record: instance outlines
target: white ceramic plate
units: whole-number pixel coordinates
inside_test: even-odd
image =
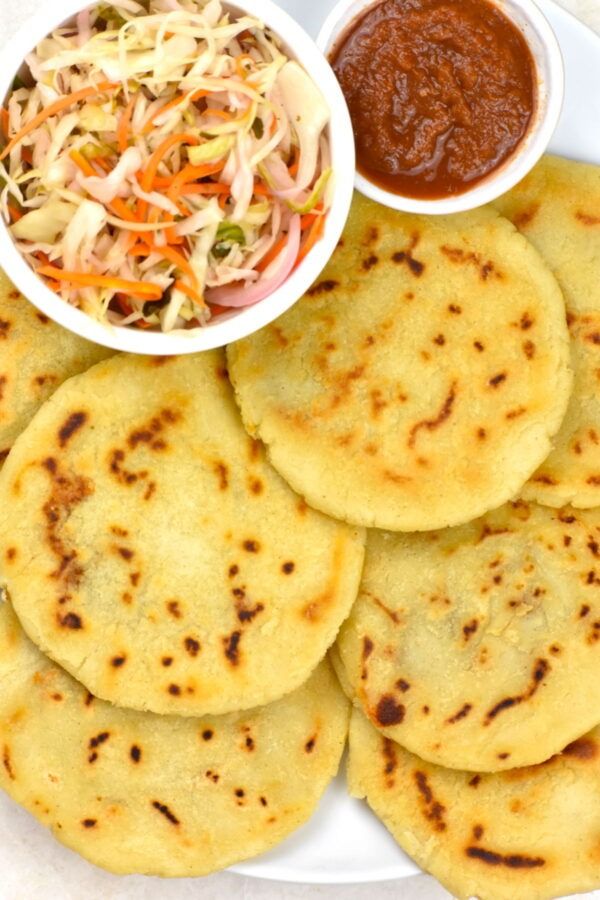
[[[339,776],[325,796],[317,813],[310,822],[278,848],[251,862],[234,867],[233,871],[262,878],[310,883],[345,883],[372,882],[414,875],[420,870],[397,846],[385,829],[364,804],[349,797],[346,793],[343,776]],[[550,0],[538,0],[538,4],[549,19],[559,40],[565,63],[566,87],[562,116],[549,148],[551,152],[584,161],[600,164],[600,59],[600,37]],[[315,37],[335,0],[312,2],[305,0],[278,0]]]
[[[305,883],[347,883],[373,882],[413,875],[419,870],[400,850],[384,828],[364,805],[347,796],[343,776],[339,776],[327,792],[318,811],[311,821],[278,848],[253,861],[232,868],[237,873],[268,879]],[[93,869],[75,854],[56,843],[48,832],[8,798],[0,792],[0,898],[79,898],[83,896],[158,899],[194,897],[193,881],[186,880],[169,883],[153,878],[118,878]],[[555,153],[600,164],[600,38],[550,0],[540,0],[539,4],[555,29],[565,58],[566,92],[563,114],[550,148]],[[314,36],[336,0],[278,0]],[[8,895],[3,891],[8,881]]]

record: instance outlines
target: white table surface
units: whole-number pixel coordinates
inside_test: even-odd
[[[296,900],[319,898],[326,900],[377,900],[447,900],[451,896],[433,879],[424,875],[371,885],[343,886],[322,886],[287,884],[245,877],[225,872],[202,879],[165,881],[160,892],[160,900]],[[0,900],[103,900],[150,900],[141,877],[115,877],[91,866],[82,860],[76,881],[65,881],[60,898],[48,897],[42,886],[28,880],[27,853],[48,854],[48,865],[52,866],[52,845],[40,828],[39,836],[23,849],[22,858],[15,861],[14,869],[18,876],[0,871]],[[11,35],[41,3],[47,3],[53,0],[0,0],[0,46],[9,41]],[[560,4],[600,33],[600,0],[559,0]],[[0,842],[3,832],[10,829],[10,822],[0,821]],[[587,895],[588,900],[600,900],[600,890]],[[15,815],[22,816],[29,815],[15,807]],[[320,0],[305,0],[316,4]]]

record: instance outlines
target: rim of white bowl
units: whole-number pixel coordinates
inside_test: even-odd
[[[559,121],[564,99],[565,78],[563,57],[556,35],[544,14],[533,0],[489,0],[520,29],[534,56],[538,78],[538,102],[533,123],[515,154],[509,157],[504,164],[471,189],[454,197],[426,200],[402,196],[381,188],[356,171],[355,185],[360,192],[379,203],[400,211],[420,214],[443,215],[466,211],[485,205],[509,190],[526,176],[546,150]],[[377,5],[383,0],[339,0],[326,19],[317,37],[317,45],[327,57],[351,23],[369,8]]]
[[[166,333],[136,331],[131,328],[101,323],[57,297],[32,270],[14,244],[5,222],[0,215],[0,259],[7,275],[25,297],[42,312],[67,329],[93,342],[118,350],[151,355],[167,355],[196,352],[223,346],[247,336],[273,321],[291,307],[306,291],[319,275],[333,253],[347,219],[353,194],[355,166],[354,139],[348,110],[340,86],[326,59],[310,36],[287,12],[270,0],[236,0],[223,3],[226,7],[248,13],[262,20],[281,40],[292,58],[299,61],[320,89],[331,111],[329,130],[334,186],[331,208],[328,213],[322,237],[286,281],[268,297],[252,306],[220,316],[206,326],[191,330]],[[5,97],[26,55],[43,38],[62,23],[93,4],[76,0],[53,0],[41,7],[14,35],[0,54],[0,97]]]

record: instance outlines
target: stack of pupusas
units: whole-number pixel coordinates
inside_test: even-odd
[[[405,850],[459,896],[543,898],[599,886],[600,705],[600,204],[600,171],[547,157],[523,184],[491,209],[443,219],[400,215],[357,196],[343,239],[326,270],[304,298],[275,324],[221,352],[161,360],[118,355],[98,363],[79,345],[69,370],[56,326],[25,366],[30,341],[11,344],[11,336],[37,315],[21,299],[0,342],[0,378],[25,378],[7,415],[6,448],[22,428],[0,474],[0,567],[7,600],[0,608],[0,785],[84,857],[113,871],[183,875],[204,874],[271,848],[308,818],[337,769],[350,722],[349,787],[367,800]],[[30,397],[33,380],[52,373],[54,395]]]
[[[230,372],[247,430],[264,441],[273,466],[316,508],[347,522],[369,527],[360,593],[332,654],[341,683],[353,703],[348,774],[350,792],[366,800],[404,849],[457,896],[545,898],[600,887],[600,408],[600,169],[548,157],[511,193],[494,208],[443,220],[396,214],[357,196],[345,235],[331,263],[305,299],[271,327],[229,349]]]
[[[0,604],[0,785],[67,845],[108,870],[177,876],[206,874],[271,848],[308,819],[337,770],[348,732],[350,706],[325,655],[357,595],[364,555],[364,530],[337,522],[308,507],[267,462],[263,447],[245,434],[227,377],[224,353],[209,353],[172,359],[114,356],[64,382],[42,406],[9,452],[0,477],[0,563],[7,602]],[[23,298],[15,299],[0,356],[11,379],[27,376],[5,418],[22,423],[32,403],[25,389],[65,357],[58,343],[68,338],[54,326],[43,342],[10,342],[34,314]],[[81,363],[90,351],[78,346]],[[71,374],[62,367],[55,381]]]

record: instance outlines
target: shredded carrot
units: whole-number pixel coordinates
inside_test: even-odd
[[[158,207],[153,206],[150,211],[148,217],[148,222],[155,223],[162,221],[169,223],[174,222],[174,216],[172,213],[163,211]],[[176,235],[173,228],[167,228],[164,233],[168,244],[184,244],[184,238],[180,236]],[[146,242],[152,238],[146,233],[139,233],[138,236],[142,242]],[[189,215],[189,209],[185,209],[185,215]]]
[[[254,185],[254,189],[253,191],[254,195],[261,196],[267,196],[271,194],[271,192],[267,185],[260,181],[256,181]]]
[[[214,319],[223,314],[232,311],[232,307],[225,307],[210,303],[211,318]],[[201,323],[197,320],[195,320],[198,327]],[[192,324],[194,321],[192,319]]]
[[[154,244],[150,245],[152,250],[158,252],[175,265],[190,278],[194,286],[197,286],[197,279],[194,270],[185,257],[175,249],[169,246],[160,247]]]
[[[136,242],[127,248],[127,256],[150,256],[150,247],[143,240],[139,245],[136,239]]]
[[[161,255],[175,265],[188,276],[193,283],[194,287],[180,281],[176,281],[174,286],[180,288],[186,295],[200,305],[204,306],[204,300],[197,290],[197,278],[189,262],[179,253],[171,247],[167,246],[158,246],[154,244],[143,244],[137,244],[128,251],[128,254],[137,257],[147,257],[154,253]]]
[[[136,208],[136,214],[137,220],[141,222],[145,219],[151,224],[158,223],[161,219],[163,215],[163,211],[159,208],[155,206],[151,207],[148,215],[146,215],[148,208],[146,201],[138,200]],[[145,242],[148,238],[148,234],[143,232],[135,232],[136,236],[140,241]]]
[[[165,229],[165,235],[167,243],[173,245],[178,245],[186,243],[185,238],[182,236],[176,234],[174,227]],[[164,217],[166,222],[174,222],[175,217],[170,213],[165,213]],[[188,208],[185,214],[189,215],[190,211]]]
[[[150,118],[145,124],[141,130],[141,134],[145,135],[151,132],[156,118],[163,113],[175,108],[187,100],[191,102],[209,95],[210,91],[198,90],[189,94],[180,94],[154,112]]]
[[[299,161],[295,161],[292,165],[290,165],[288,169],[289,174],[293,177],[294,176],[298,173],[299,165]]]
[[[141,130],[141,135],[146,135],[150,133],[154,127],[154,120],[161,114],[180,105],[185,100],[185,95],[181,94],[162,106],[152,114]]]
[[[83,286],[104,287],[120,292],[124,292],[130,295],[151,299],[160,299],[163,293],[162,288],[158,285],[149,282],[135,281],[92,273],[66,271],[48,264],[37,269],[37,274],[59,281],[66,281]]]
[[[87,177],[96,176],[97,174],[90,162],[77,150],[71,150],[69,155],[72,160]]]
[[[136,243],[127,249],[127,255],[138,257],[147,257],[153,252],[148,245],[144,242]]]
[[[60,112],[67,107],[98,93],[111,90],[120,86],[118,83],[104,81],[97,85],[84,88],[62,97],[42,110],[28,123],[20,129],[17,133],[9,142],[0,155],[0,161],[4,159],[21,140],[29,133],[34,130],[48,118],[53,116]]]
[[[142,221],[139,217],[133,213],[121,198],[115,197],[107,206],[114,214],[127,221],[134,222]],[[73,150],[69,154],[70,157],[86,176],[97,176],[97,172],[79,151]]]
[[[32,151],[30,147],[23,147],[21,151],[21,157],[23,161],[30,165],[33,165],[33,155]]]
[[[206,115],[211,115],[222,118],[226,121],[231,121],[233,118],[233,114],[225,110],[214,108],[207,108],[203,114]]]
[[[95,157],[94,162],[104,171],[108,174],[112,171],[112,167],[108,161],[105,157]]]
[[[185,217],[190,216],[191,212],[190,208],[181,200],[174,200],[175,203],[181,215]]]
[[[306,239],[300,249],[296,262],[296,267],[307,255],[320,238],[323,232],[326,218],[323,214],[318,216],[315,216],[314,221],[308,232]]]
[[[287,243],[287,234],[277,242],[259,262],[255,267],[259,272],[263,272],[279,255],[285,247]]]
[[[14,206],[10,204],[7,204],[8,209],[10,216],[11,222],[15,222],[23,217],[23,213]]]
[[[140,217],[131,210],[121,198],[116,197],[107,207],[117,216],[129,222],[139,222],[141,221]]]
[[[169,178],[156,178],[154,183],[156,187],[161,185],[164,187],[173,187],[200,179],[218,173],[224,168],[225,162],[220,160],[220,162],[196,166],[189,164],[185,165],[177,174]]]
[[[152,190],[154,178],[156,177],[158,167],[162,159],[171,149],[179,143],[183,143],[197,145],[199,142],[198,138],[192,134],[181,133],[169,136],[163,141],[153,153],[148,161],[143,173],[141,183],[143,190],[148,191]]]
[[[249,74],[243,65],[243,61],[249,61],[250,63],[254,63],[254,61],[250,55],[246,53],[239,56],[235,57],[235,65],[236,71],[240,78],[245,81]]]
[[[153,187],[156,189],[160,189],[169,186],[172,182],[174,176],[159,176],[157,175],[154,180]],[[139,172],[135,174],[139,183],[141,183],[143,173]]]
[[[197,285],[197,279],[193,269],[185,257],[173,248],[168,246],[160,246],[151,243],[134,246],[129,252],[129,255],[146,257],[154,253],[159,254],[171,262],[175,265],[190,278],[194,285]]]
[[[195,91],[190,98],[190,102],[194,102],[199,99],[210,95],[210,91],[200,89]]]
[[[0,107],[0,113],[2,130],[6,138],[10,137],[9,136],[9,115],[8,110],[4,107]]]
[[[301,216],[301,230],[304,231],[308,227],[312,225],[317,214],[315,212],[311,212]]]
[[[175,146],[179,143],[198,144],[198,139],[195,135],[189,134],[182,133],[169,136],[160,144],[150,157],[141,177],[141,188],[147,192],[152,191],[154,179],[156,177],[159,164],[166,154]],[[140,200],[138,206],[139,215],[143,218],[145,217],[148,205],[145,201]]]
[[[117,141],[119,150],[122,154],[125,152],[128,146],[128,140],[133,109],[136,99],[136,95],[133,95],[120,117],[117,129]]]
[[[229,195],[231,191],[230,186],[226,184],[217,182],[209,183],[185,184],[181,191],[182,196],[196,194],[214,194]]]
[[[156,248],[160,252],[186,274],[194,287],[197,287],[198,281],[195,272],[193,268],[185,257],[171,246],[160,248]]]
[[[206,306],[204,299],[197,291],[184,282],[178,280],[175,281],[173,286],[191,299],[198,305],[204,307]]]

